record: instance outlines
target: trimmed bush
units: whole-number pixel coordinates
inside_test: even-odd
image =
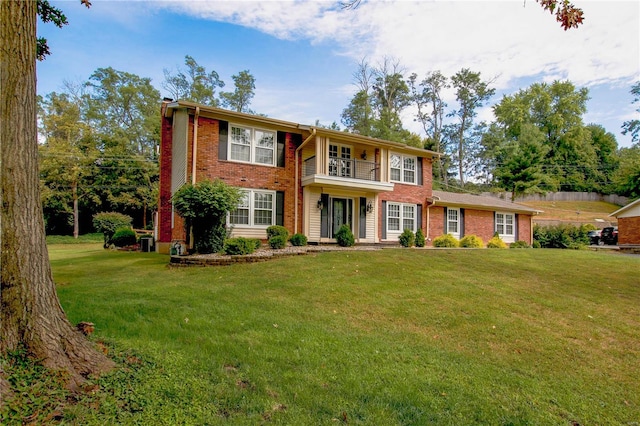
[[[116,231],[111,239],[111,243],[117,247],[122,247],[134,245],[137,243],[137,239],[135,231],[130,228],[121,228]]]
[[[577,249],[590,244],[588,233],[593,226],[589,224],[578,227],[568,224],[560,224],[554,226],[542,227],[535,224],[533,232],[534,240],[539,242],[541,248],[568,248]]]
[[[538,249],[541,248],[540,242],[535,240],[534,239],[532,246],[532,248]]]
[[[530,247],[525,241],[519,240],[515,242],[511,244],[510,243],[510,248],[516,249],[519,248],[530,248]]]
[[[282,236],[285,238],[285,242],[289,237],[289,231],[284,226],[274,225],[273,225],[268,227],[266,231],[267,235],[267,239],[270,239],[275,236]]]
[[[484,247],[484,243],[480,237],[473,235],[467,235],[461,239],[459,243],[459,247],[470,248],[482,248]]]
[[[415,236],[415,246],[418,247],[424,247],[426,243],[425,236],[421,228],[419,228],[416,233]]]
[[[272,249],[281,249],[285,248],[287,240],[283,235],[275,235],[268,240],[269,244]]]
[[[508,248],[507,244],[498,236],[493,236],[495,237],[491,238],[487,244],[487,248],[491,248],[504,249]]]
[[[130,216],[115,212],[102,212],[94,215],[93,218],[93,225],[96,231],[102,233],[104,237],[104,248],[106,248],[113,243],[112,238],[118,229],[131,227],[132,219]]]
[[[450,234],[445,234],[434,239],[433,242],[434,247],[445,248],[454,248],[458,247],[458,240]]]
[[[415,234],[409,229],[404,229],[403,233],[399,236],[399,240],[400,244],[404,247],[412,247],[415,243]]]
[[[223,252],[228,255],[245,255],[253,253],[257,249],[256,245],[256,241],[260,244],[260,240],[238,237],[226,240],[224,244]]]
[[[306,246],[308,241],[306,236],[304,234],[298,233],[292,236],[289,241],[290,241],[293,246]]]
[[[336,235],[336,239],[338,244],[342,247],[352,247],[355,243],[355,239],[353,234],[349,226],[344,223],[339,229]]]

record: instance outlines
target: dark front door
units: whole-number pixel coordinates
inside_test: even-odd
[[[332,198],[331,205],[331,218],[332,230],[331,235],[335,238],[336,233],[343,224],[347,224],[352,229],[352,200],[343,198]]]

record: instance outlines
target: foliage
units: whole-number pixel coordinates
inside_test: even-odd
[[[410,229],[406,228],[399,237],[399,241],[402,246],[405,247],[410,247],[414,246],[416,237],[415,236],[415,235]]]
[[[245,255],[253,253],[260,245],[260,240],[241,237],[238,237],[225,240],[223,250],[224,254],[229,255]],[[255,244],[257,240],[258,244]]]
[[[508,246],[513,249],[524,248],[531,248],[531,247],[527,242],[522,240],[519,240],[512,243]]]
[[[187,231],[192,227],[194,240],[194,247],[198,253],[214,253],[222,250],[226,236],[226,215],[237,207],[242,198],[242,194],[240,190],[225,183],[221,180],[211,181],[205,180],[194,184],[185,184],[175,193],[172,199],[176,211],[184,218]]]
[[[307,237],[303,234],[299,233],[297,233],[292,236],[289,240],[293,246],[306,246],[308,241]]]
[[[622,132],[625,136],[628,133],[630,133],[632,137],[632,141],[636,142],[640,141],[640,119],[635,118],[624,122],[622,126],[623,130]],[[637,81],[632,87],[630,93],[635,96],[631,104],[638,104],[638,108],[637,106],[636,111],[640,115],[640,81]]]
[[[221,92],[220,95],[222,106],[235,111],[253,114],[254,113],[249,107],[255,93],[255,78],[248,70],[244,70],[235,75],[232,76],[235,86],[234,92]]]
[[[339,246],[344,247],[351,247],[355,245],[355,239],[350,227],[346,224],[343,224],[336,233],[335,237],[337,242]]]
[[[278,225],[273,225],[268,227],[266,231],[267,237],[269,239],[275,236],[280,236],[284,237],[285,241],[287,240],[289,236],[289,232],[286,227]]]
[[[280,235],[275,235],[270,238],[269,237],[268,243],[272,249],[281,249],[285,248],[287,240],[286,236]]]
[[[219,78],[219,74],[215,71],[207,72],[205,67],[198,64],[194,58],[189,55],[185,55],[185,65],[187,69],[183,71],[178,67],[177,71],[173,73],[167,69],[163,69],[165,80],[162,85],[165,89],[169,91],[173,99],[178,100],[190,101],[215,107],[219,106],[219,102],[215,95],[217,88],[222,88],[226,84]]]
[[[415,235],[415,246],[418,247],[424,247],[426,243],[425,236],[421,228],[418,228]]]
[[[533,230],[534,240],[538,242],[542,248],[564,248],[577,249],[582,248],[590,244],[588,232],[594,228],[590,224],[586,225],[577,226],[569,224],[562,224],[544,227],[536,224]]]
[[[619,167],[614,173],[612,177],[613,185],[617,194],[627,196],[633,198],[640,198],[640,145],[637,144],[629,148],[621,148],[618,153],[619,157]]]
[[[93,225],[96,231],[104,234],[104,246],[107,247],[112,243],[112,237],[119,228],[131,227],[132,217],[116,212],[102,212],[93,216]]]
[[[459,242],[459,247],[468,248],[480,248],[484,247],[484,243],[480,237],[473,235],[465,235]]]
[[[487,248],[498,249],[505,249],[509,248],[507,244],[498,236],[496,235],[489,240],[487,244]]]
[[[459,246],[459,242],[453,235],[449,234],[445,234],[437,237],[433,240],[433,246],[440,248],[455,248]]]
[[[535,0],[546,10],[548,10],[551,14],[555,14],[556,20],[565,31],[571,28],[578,28],[579,25],[583,23],[584,17],[582,9],[578,8],[569,0]]]
[[[123,247],[135,245],[137,241],[136,233],[130,228],[121,228],[116,230],[116,231],[111,239],[111,243],[117,247]]]

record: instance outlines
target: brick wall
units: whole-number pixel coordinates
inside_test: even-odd
[[[618,244],[640,244],[640,215],[635,217],[618,217],[618,228],[619,232],[618,237]]]
[[[172,149],[172,118],[165,118],[165,111],[167,104],[163,103],[161,113],[161,138],[159,162],[160,166],[159,187],[158,224],[158,234],[157,238],[159,243],[170,243],[172,239],[171,220],[171,171]]]
[[[424,231],[426,228],[426,199],[432,195],[432,160],[429,158],[423,158],[422,167],[423,185],[413,185],[394,182],[394,191],[381,193],[379,197],[378,211],[382,219],[382,201],[389,201],[401,203],[421,204],[423,206],[422,211],[422,215],[419,226]],[[384,225],[380,219],[378,222],[378,235],[382,236],[382,229]]]
[[[493,237],[495,231],[494,224],[494,211],[489,211],[468,209],[464,209],[464,236],[469,235],[475,235],[481,238],[485,244]]]

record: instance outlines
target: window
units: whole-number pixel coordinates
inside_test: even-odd
[[[352,171],[351,148],[350,146],[343,145],[329,144],[329,175],[334,176],[352,177]]]
[[[495,217],[496,228],[495,230],[501,238],[507,242],[513,242],[515,239],[515,215],[511,213],[496,212]]]
[[[459,238],[460,234],[460,210],[456,208],[447,208],[447,218],[446,233],[451,234],[457,238]]]
[[[236,125],[230,125],[230,160],[268,165],[275,165],[275,132],[238,126]]]
[[[275,224],[275,192],[269,191],[245,190],[243,199],[237,209],[229,213],[229,223],[238,226],[261,227],[267,227]]]
[[[412,156],[405,156],[397,154],[391,154],[390,159],[390,180],[398,182],[416,184],[416,170],[417,158]]]
[[[388,233],[394,233],[398,235],[405,229],[409,229],[413,232],[416,232],[416,205],[412,204],[393,203],[389,202],[387,204],[387,229]]]

